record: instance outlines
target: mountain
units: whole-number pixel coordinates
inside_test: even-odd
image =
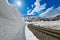
[[[59,15],[57,16],[56,17],[56,18],[60,18],[60,15]]]

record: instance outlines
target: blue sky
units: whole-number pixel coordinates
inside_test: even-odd
[[[27,15],[31,15],[43,17],[50,17],[58,15],[60,15],[60,11],[59,13],[60,9],[59,11],[60,7],[60,0],[9,0],[7,1],[11,4],[14,4],[18,10],[21,14],[23,16]],[[21,2],[21,5],[20,6],[16,4],[17,1]],[[53,12],[56,11],[55,13]],[[51,10],[52,10],[52,11],[51,12]]]

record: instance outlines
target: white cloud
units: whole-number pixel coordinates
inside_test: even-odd
[[[40,13],[40,17],[47,17],[45,18],[50,17],[54,17],[58,15],[60,15],[60,7],[59,7],[55,9],[52,7],[48,8],[45,12],[42,13],[41,12],[41,10],[44,10],[46,6],[46,3],[45,3],[42,5],[40,5],[40,0],[35,0],[37,1],[33,4],[36,6],[33,10],[31,9],[27,11],[28,16],[29,15],[33,15],[34,13],[34,12],[41,13],[41,15]],[[30,14],[29,11],[32,10],[32,12]]]
[[[27,11],[27,15],[31,15],[30,14],[29,12],[33,9],[31,9]]]
[[[55,9],[54,10],[52,6],[51,8],[48,8],[44,13],[40,14],[40,17],[47,17],[45,18],[50,17],[54,17],[58,15],[60,15],[60,7],[59,7]]]
[[[33,15],[35,11],[36,12],[39,13],[39,11],[44,9],[46,4],[40,5],[40,1],[39,3],[40,0],[35,0],[37,1],[33,4],[36,6],[32,11],[31,13],[28,12],[29,10],[27,12],[28,15]],[[30,8],[30,10],[31,10],[31,9]]]
[[[32,5],[32,9],[34,5],[32,3],[31,7]]]

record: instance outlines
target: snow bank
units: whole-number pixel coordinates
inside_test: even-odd
[[[25,28],[25,23],[21,16],[15,7],[15,6],[8,5],[6,1],[7,0],[0,0],[0,40],[25,40],[25,32],[24,34],[25,30],[24,31]]]
[[[25,30],[26,40],[39,40],[35,37],[37,36],[33,36],[35,35],[29,30],[27,26],[26,26]]]

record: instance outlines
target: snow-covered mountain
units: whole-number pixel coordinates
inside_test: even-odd
[[[60,18],[60,15],[59,15],[57,16],[56,17],[56,18]]]
[[[38,16],[29,15],[25,15],[27,16],[24,16],[24,20],[27,21],[33,21],[38,19]]]

